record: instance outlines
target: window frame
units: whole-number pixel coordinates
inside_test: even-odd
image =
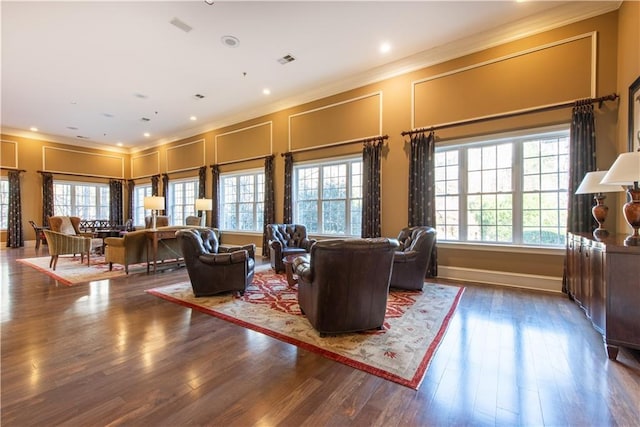
[[[565,249],[566,241],[566,224],[563,228],[561,215],[558,222],[560,241],[555,244],[533,243],[524,243],[523,238],[524,229],[523,222],[523,202],[526,191],[524,191],[524,177],[523,142],[537,138],[541,140],[552,137],[565,138],[570,139],[570,123],[540,128],[532,128],[514,132],[499,133],[478,137],[458,139],[440,143],[436,146],[436,153],[458,148],[464,150],[490,145],[495,145],[509,141],[514,142],[513,149],[514,160],[512,166],[511,176],[513,188],[509,194],[513,194],[512,207],[512,229],[513,238],[511,242],[472,240],[467,239],[468,183],[468,167],[466,154],[457,160],[459,170],[458,179],[458,223],[459,227],[458,240],[447,239],[438,234],[439,244],[444,247],[467,247],[471,249],[503,251],[506,247],[517,252],[555,254]],[[561,196],[565,194],[564,198],[568,201],[568,169],[567,178],[564,184],[564,193],[560,187],[551,191]],[[558,207],[556,212],[566,212],[566,208]],[[546,191],[540,188],[536,193],[541,194]],[[542,175],[541,170],[537,175]]]
[[[133,212],[132,219],[135,226],[144,228],[145,224],[145,217],[151,215],[151,209],[144,209],[144,197],[151,196],[152,194],[152,187],[151,182],[147,184],[138,184],[134,186],[133,193],[133,204],[132,202]],[[138,216],[140,210],[142,211],[142,215],[140,219]],[[142,222],[138,222],[139,218]]]
[[[317,189],[316,208],[317,224],[318,230],[314,230],[312,226],[306,224],[308,234],[323,237],[337,237],[341,238],[360,237],[361,234],[363,192],[363,170],[364,166],[362,154],[343,156],[311,160],[300,162],[296,162],[293,167],[292,178],[292,218],[294,223],[306,223],[300,218],[299,195],[299,174],[300,170],[318,167],[318,184]],[[345,185],[346,189],[346,194],[344,199],[339,199],[333,198],[327,199],[323,198],[323,190],[322,181],[324,177],[323,172],[323,167],[330,166],[340,165],[346,163],[347,169],[345,176],[347,180]],[[344,228],[346,233],[328,233],[323,230],[323,202],[328,200],[344,200],[345,207]],[[358,228],[357,233],[353,234],[354,218],[353,201],[359,201],[359,210],[357,214],[360,220],[356,222]],[[354,186],[352,181],[354,177],[353,168],[353,163],[359,163],[360,167],[360,171],[359,175],[360,179],[359,185]],[[359,188],[359,196],[354,195],[354,188]]]
[[[219,210],[220,230],[238,233],[263,233],[264,229],[264,202],[266,177],[264,172],[264,168],[252,168],[221,173],[219,177],[219,189],[220,205]],[[241,215],[240,208],[241,203],[252,204],[252,213],[255,229],[239,229],[237,226]],[[241,202],[239,199],[240,195],[241,177],[254,176],[254,200]],[[225,181],[230,178],[236,178],[235,191],[235,202],[226,203],[227,192],[226,191]],[[235,205],[236,228],[229,228],[226,223],[227,219],[226,217],[227,205]],[[255,199],[262,193],[262,200],[260,201]],[[260,187],[260,175],[262,180],[262,184]]]
[[[74,216],[79,217],[84,220],[109,220],[110,214],[110,185],[105,183],[77,181],[60,180],[54,179],[53,185],[54,201],[54,216]],[[96,205],[81,205],[77,204],[77,198],[76,191],[78,187],[94,187],[96,190]],[[70,185],[69,198],[70,205],[57,203],[58,196],[56,193],[56,185]],[[90,209],[93,208],[96,210],[96,218],[85,217],[78,209]],[[100,203],[102,191],[106,191],[107,198],[105,207]],[[61,206],[65,206],[65,211],[60,210]],[[106,214],[105,218],[100,216]]]
[[[187,217],[196,215],[195,205],[195,201],[198,197],[199,185],[199,177],[188,177],[171,180],[169,182],[168,193],[166,201],[169,210],[164,214],[169,216],[170,224],[177,225],[184,225]],[[180,204],[176,199],[176,187],[181,185],[190,184],[194,187],[185,191],[185,201],[180,201]],[[187,203],[187,193],[193,193],[193,200],[189,203]],[[176,207],[182,207],[181,215],[177,215]],[[183,219],[179,217],[183,215]]]
[[[0,230],[7,230],[8,228],[9,187],[9,181],[7,176],[0,176]],[[6,186],[6,190],[2,188]]]

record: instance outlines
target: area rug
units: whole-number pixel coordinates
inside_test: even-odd
[[[125,275],[124,266],[117,264],[113,264],[113,269],[109,272],[109,265],[105,261],[103,256],[91,255],[91,263],[88,267],[85,258],[82,264],[79,256],[60,256],[55,271],[49,268],[50,256],[32,258],[18,259],[17,261],[34,268],[62,283],[69,286],[74,284],[108,279],[123,276]],[[129,274],[140,272],[146,272],[146,263],[129,265]]]
[[[269,271],[256,274],[252,284],[242,297],[228,293],[217,296],[195,298],[189,281],[147,290],[148,293],[259,332],[347,365],[414,389],[418,388],[433,356],[445,333],[450,320],[465,288],[426,282],[423,291],[390,291],[384,329],[322,338],[300,311],[297,299],[297,287],[288,287],[285,276]]]

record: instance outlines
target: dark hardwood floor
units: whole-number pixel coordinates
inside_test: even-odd
[[[561,426],[640,426],[640,358],[636,352],[622,348],[616,362],[608,361],[601,338],[578,307],[566,297],[491,286],[468,284],[448,331],[429,368],[418,392],[348,367],[261,334],[147,294],[143,290],[187,279],[186,269],[66,286],[14,260],[38,255],[33,247],[0,250],[1,306],[1,426],[201,425],[232,426],[335,426],[536,425]],[[45,245],[38,253],[48,255]]]

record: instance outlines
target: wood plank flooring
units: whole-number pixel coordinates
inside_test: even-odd
[[[1,308],[1,426],[91,426],[114,425],[152,426],[210,425],[217,426],[445,426],[453,425],[490,426],[640,426],[640,357],[636,351],[621,349],[617,362],[608,361],[601,338],[578,307],[566,297],[484,285],[468,284],[448,331],[429,368],[418,392],[348,367],[261,334],[147,294],[143,290],[188,279],[185,268],[70,286],[65,286],[30,267],[14,261],[19,258],[47,255],[46,245],[37,252],[33,247],[0,250]]]

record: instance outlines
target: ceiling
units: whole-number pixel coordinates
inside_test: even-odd
[[[3,133],[39,139],[132,152],[238,122],[343,91],[449,59],[496,44],[618,9],[620,2],[492,1],[344,1],[340,2],[282,1],[216,1],[211,5],[204,1],[105,1],[35,2],[1,1],[1,123]],[[240,42],[233,48],[222,38],[233,36]],[[390,43],[390,51],[382,54],[379,49],[382,42]],[[288,55],[296,59],[282,65],[278,60]]]

